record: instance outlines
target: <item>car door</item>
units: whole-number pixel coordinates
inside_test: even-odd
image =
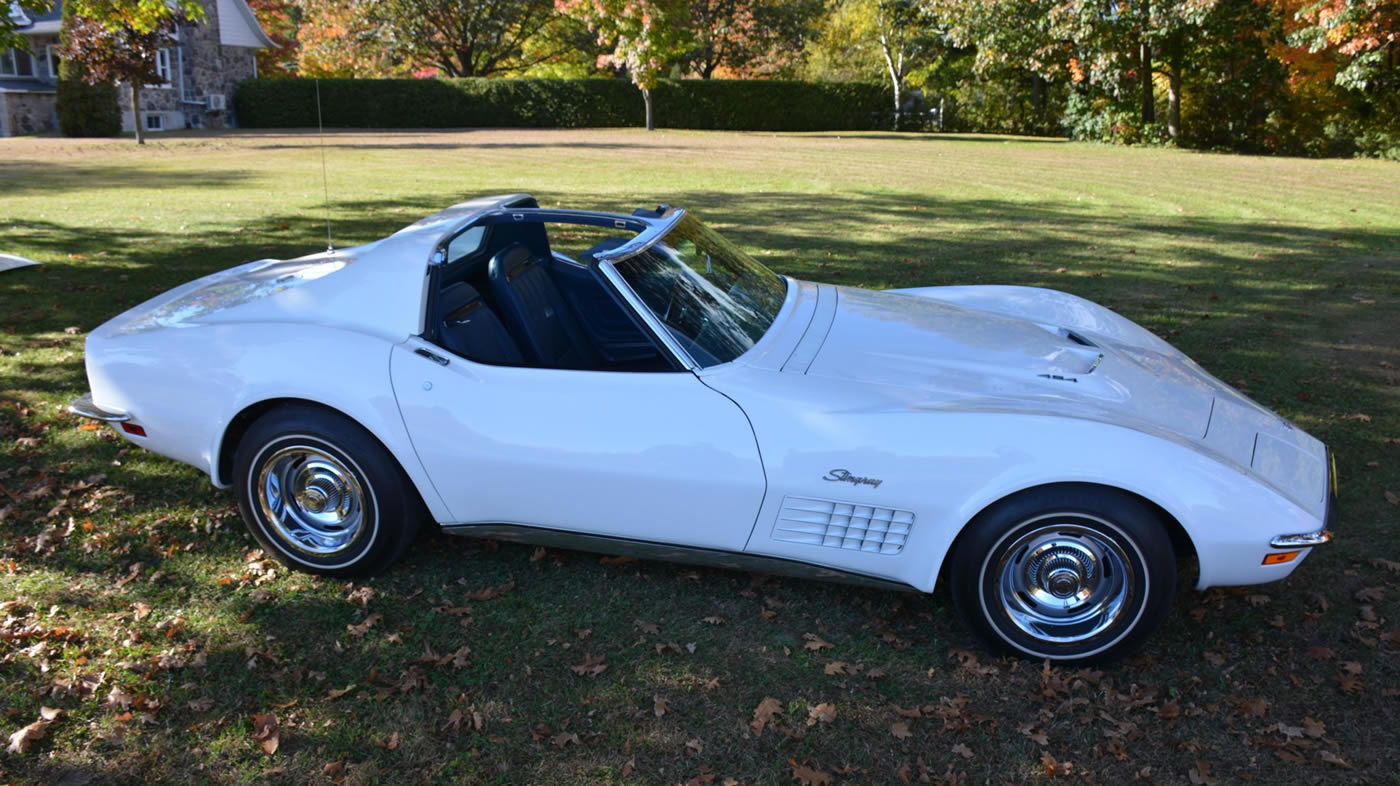
[[[734,551],[742,551],[764,497],[765,479],[753,433],[743,412],[727,397],[705,386],[690,372],[625,372],[551,369],[484,365],[452,355],[416,336],[392,349],[391,377],[400,410],[417,453],[434,486],[452,512],[454,523],[508,523],[611,537]]]

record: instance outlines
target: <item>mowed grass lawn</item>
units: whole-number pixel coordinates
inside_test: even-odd
[[[1168,338],[1212,371],[1333,446],[1344,488],[1336,540],[1282,584],[1195,593],[1185,566],[1173,615],[1143,653],[1102,669],[1058,670],[990,655],[958,623],[946,599],[428,535],[386,576],[355,584],[291,573],[253,550],[228,494],[194,470],[139,450],[63,411],[84,390],[83,335],[107,318],[177,283],[254,258],[298,256],[325,247],[321,157],[315,134],[246,133],[159,137],[142,149],[127,141],[0,139],[0,252],[36,258],[43,266],[0,274],[0,727],[7,736],[40,719],[41,706],[63,711],[24,752],[0,756],[0,779],[22,782],[677,783],[1021,783],[1056,778],[1088,783],[1395,783],[1400,764],[1400,510],[1400,411],[1400,165],[1379,162],[1266,159],[983,137],[505,130],[452,133],[327,133],[325,150],[335,244],[368,242],[454,201],[488,192],[531,191],[545,204],[626,210],[663,201],[693,209],[785,275],[869,287],[988,283],[1054,286],[1106,304]],[[335,376],[334,358],[308,358],[307,373]]]

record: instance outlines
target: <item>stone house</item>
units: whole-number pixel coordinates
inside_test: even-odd
[[[257,75],[256,51],[274,46],[245,0],[199,0],[207,16],[202,23],[181,25],[167,47],[158,52],[157,69],[165,81],[141,87],[140,119],[146,132],[193,128],[219,128],[236,126],[232,98],[234,88],[240,81]],[[28,42],[30,51],[0,50],[0,137],[56,130],[58,123],[55,107],[58,59],[56,55],[61,15],[61,2],[45,14],[26,13],[13,3],[8,12]],[[133,132],[130,89],[118,89],[124,131]]]

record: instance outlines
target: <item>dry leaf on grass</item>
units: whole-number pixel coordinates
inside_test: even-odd
[[[659,695],[654,695],[654,704],[653,709],[654,715],[658,718],[662,717],[672,710],[669,700]]]
[[[608,666],[605,662],[607,656],[601,655],[586,654],[583,664],[571,666],[570,669],[580,676],[584,676],[595,677],[607,670]]]
[[[833,703],[820,703],[814,706],[809,706],[809,717],[807,723],[810,726],[820,723],[831,723],[835,720],[836,714],[836,709]]]
[[[270,712],[265,714],[254,714],[251,718],[254,728],[254,738],[258,743],[260,749],[267,755],[275,755],[280,743],[280,735],[278,721],[275,713]]]
[[[346,600],[359,605],[363,608],[366,608],[369,602],[373,600],[379,593],[371,587],[366,585],[354,589],[347,595]]]
[[[804,649],[815,651],[834,647],[834,645],[824,640],[815,634],[810,633],[806,633],[802,636],[805,642]]]
[[[1326,730],[1326,724],[1322,721],[1309,717],[1304,717],[1303,724],[1304,733],[1309,737],[1316,739],[1322,738],[1325,734]]]
[[[351,692],[356,688],[356,684],[351,684],[342,689],[331,689],[325,698],[327,700],[334,700]]]
[[[964,744],[958,743],[951,748],[951,752],[966,759],[973,758],[974,754],[970,748]]]
[[[805,764],[800,764],[794,759],[789,758],[789,763],[792,769],[792,778],[804,786],[828,786],[833,783],[834,775],[809,766]]]
[[[719,616],[709,616],[702,618],[702,622],[712,625],[723,625],[725,622],[724,618]]]
[[[502,596],[515,588],[515,583],[512,579],[500,585],[486,587],[482,589],[469,592],[465,595],[469,600],[478,601],[484,601],[494,599]]]
[[[1330,751],[1324,749],[1320,753],[1320,757],[1322,761],[1347,770],[1354,769],[1352,765]]]
[[[329,779],[336,784],[343,784],[347,777],[346,768],[346,762],[343,760],[337,760],[328,763],[322,767],[321,775]]]
[[[25,754],[33,742],[44,737],[48,728],[63,714],[63,710],[44,707],[40,708],[40,719],[23,727],[10,735],[7,751],[12,754]]]
[[[1201,760],[1197,760],[1194,767],[1189,770],[1188,774],[1190,782],[1195,786],[1213,786],[1219,782],[1217,779],[1211,776],[1211,766],[1208,762]]]
[[[359,625],[347,625],[347,629],[353,636],[362,637],[375,625],[383,619],[383,615],[379,613],[372,613],[365,618]]]
[[[913,736],[907,723],[901,721],[895,723],[890,726],[890,733],[895,737],[902,740]]]
[[[633,626],[643,633],[650,635],[659,635],[659,625],[639,619],[634,619]]]
[[[580,739],[577,733],[569,732],[563,732],[551,738],[551,743],[555,748],[562,749],[571,744],[576,745],[581,745]]]
[[[764,729],[774,716],[783,711],[783,705],[780,700],[770,697],[765,697],[755,709],[750,726],[754,729],[757,736],[761,736]]]
[[[1074,770],[1074,765],[1069,762],[1061,762],[1047,752],[1042,752],[1040,759],[1045,774],[1050,777],[1061,777],[1073,775]]]

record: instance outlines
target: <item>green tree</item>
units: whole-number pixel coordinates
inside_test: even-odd
[[[803,77],[813,81],[881,81],[885,80],[883,59],[874,22],[872,3],[867,0],[834,0],[817,25],[817,32],[809,42],[804,52]]]
[[[599,42],[612,45],[612,62],[625,70],[631,80],[641,91],[645,106],[645,127],[654,131],[654,115],[651,92],[666,71],[693,45],[693,39],[686,26],[688,6],[685,0],[554,0],[557,10],[583,22],[597,35]]]
[[[559,52],[532,50],[526,55],[526,42],[543,36],[549,27],[559,22],[552,0],[378,0],[368,6],[370,18],[378,23],[383,42],[401,59],[420,65],[432,65],[449,77],[481,77],[525,69],[555,57]]]
[[[823,0],[690,0],[688,25],[696,45],[683,55],[689,71],[705,79],[711,78],[717,70],[722,68],[732,73],[743,73],[762,61],[791,61],[814,31],[815,23],[825,10]]]
[[[893,122],[896,128],[900,126],[905,82],[909,72],[921,62],[932,58],[943,42],[943,35],[936,22],[929,4],[921,0],[874,0],[873,7],[875,32],[893,92],[894,107]]]

